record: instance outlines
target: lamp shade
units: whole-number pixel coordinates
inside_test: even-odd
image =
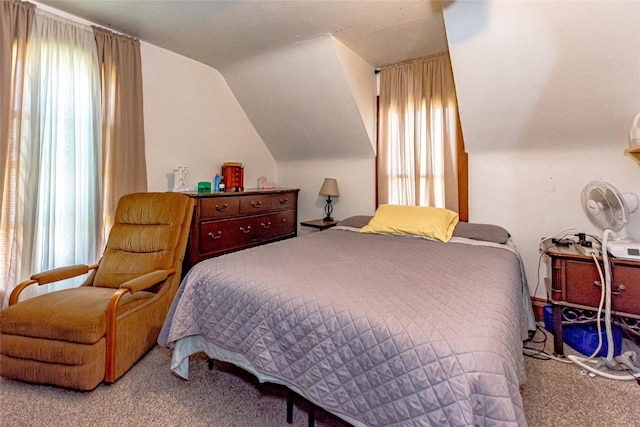
[[[325,178],[320,190],[319,195],[323,196],[338,197],[339,193],[337,182],[337,180],[332,178]]]

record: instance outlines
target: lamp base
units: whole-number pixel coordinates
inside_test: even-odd
[[[323,219],[324,222],[333,222],[332,212],[333,210],[331,197],[329,196],[328,195],[324,211],[325,215]]]

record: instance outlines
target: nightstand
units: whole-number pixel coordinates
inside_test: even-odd
[[[574,246],[555,248],[546,252],[551,257],[551,280],[546,280],[550,297],[549,300],[552,306],[554,331],[554,352],[559,355],[563,355],[562,324],[574,321],[581,323],[596,322],[596,314],[601,294],[601,280],[596,266],[592,258],[579,253]],[[612,279],[612,317],[616,323],[628,332],[636,341],[640,339],[640,262],[613,258],[609,257],[611,263]],[[597,259],[602,265],[602,258]]]
[[[324,230],[333,227],[337,225],[338,221],[325,221],[322,219],[316,219],[312,220],[302,221],[300,224],[303,226],[314,228],[321,230]]]

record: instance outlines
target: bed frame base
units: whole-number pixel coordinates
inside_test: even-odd
[[[292,424],[293,418],[293,401],[295,393],[291,390],[287,388],[287,416],[286,414],[287,423]],[[315,411],[316,405],[310,402],[310,409],[308,415],[308,427],[314,427],[315,421]]]
[[[292,424],[293,420],[293,401],[295,393],[291,390],[287,388],[286,411],[286,419],[288,424]],[[308,418],[308,427],[314,427],[315,423],[315,411],[316,405],[309,401],[310,407]],[[213,359],[208,357],[207,359],[208,363],[208,369],[211,370],[213,369]]]

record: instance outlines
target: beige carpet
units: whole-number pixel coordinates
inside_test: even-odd
[[[167,349],[156,347],[114,385],[100,385],[94,392],[84,393],[0,379],[0,423],[1,427],[26,426],[190,426],[286,426],[286,391],[281,387],[258,383],[254,377],[230,365],[216,362],[215,369],[209,372],[204,355],[191,356],[190,381],[182,380],[169,371],[170,353]],[[620,382],[580,375],[579,367],[552,361],[543,361],[526,358],[528,381],[521,387],[526,415],[530,426],[569,426],[574,427],[597,426],[640,426],[640,386],[635,382]],[[294,412],[294,426],[307,426],[308,405],[297,397]],[[316,411],[316,426],[344,427],[348,425],[322,411]]]
[[[640,427],[640,385],[635,381],[626,381],[612,380],[597,376],[593,377],[581,374],[582,368],[573,364],[567,364],[551,360],[543,361],[526,357],[525,362],[527,381],[521,388],[526,417],[530,426],[604,427]],[[545,344],[526,344],[552,353],[553,337],[547,333]],[[569,347],[565,345],[565,354],[578,354]],[[540,338],[539,332],[536,337]]]

